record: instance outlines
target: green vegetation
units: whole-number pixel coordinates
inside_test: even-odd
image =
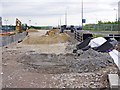
[[[107,21],[109,22],[106,22],[98,21],[98,24],[118,24],[118,22],[117,21],[113,22]]]
[[[48,30],[52,28],[51,26],[29,26],[29,29],[39,29],[44,30]]]
[[[118,31],[119,30],[118,26],[118,22],[109,22],[111,21],[106,22],[98,21],[98,24],[86,24],[83,29],[86,30],[99,31]]]
[[[94,39],[95,38],[100,37],[105,37],[105,35],[99,34],[93,34]]]

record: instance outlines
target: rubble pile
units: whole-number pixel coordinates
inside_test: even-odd
[[[87,51],[82,52],[80,49],[79,54],[74,54],[70,53],[55,55],[57,54],[37,54],[39,53],[34,54],[30,53],[30,52],[21,56],[18,60],[18,62],[22,63],[26,66],[25,67],[29,68],[30,71],[36,71],[40,73],[58,74],[63,73],[77,73],[92,72],[97,71],[103,68],[107,68],[106,67],[114,65],[112,58],[108,55],[106,54],[108,53],[100,53],[95,51],[91,49]]]

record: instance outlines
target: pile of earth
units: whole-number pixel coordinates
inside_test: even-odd
[[[30,70],[32,72],[44,73],[53,74],[70,73],[76,73],[93,72],[98,71],[102,69],[103,68],[107,68],[109,66],[114,65],[112,58],[107,54],[109,53],[103,53],[97,52],[91,49],[87,51],[82,52],[84,51],[79,51],[79,55],[70,53],[55,55],[57,54],[43,54],[45,53],[41,54],[32,52],[27,52],[27,53],[20,56],[17,61],[24,64],[24,68]]]
[[[28,45],[33,44],[31,45],[38,44],[52,44],[61,43],[65,43],[69,41],[70,40],[70,36],[66,33],[60,33],[59,30],[54,29],[56,30],[53,29],[51,30],[46,32],[46,34],[41,36],[35,36],[31,35],[33,36],[28,36],[23,42],[23,44],[30,44]]]
[[[36,29],[29,29],[25,31],[29,32],[38,32],[38,30]]]

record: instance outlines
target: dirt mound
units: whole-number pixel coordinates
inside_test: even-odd
[[[29,32],[38,32],[38,30],[34,29],[30,29],[25,31]]]
[[[52,36],[56,36],[55,35],[59,34],[59,30],[57,29],[52,29],[48,31],[47,30],[46,35]]]
[[[29,37],[22,42],[25,44],[51,44],[60,43],[64,43],[69,41],[70,37],[68,34],[64,33],[59,33],[61,34],[53,35],[49,35],[35,36],[27,36]]]
[[[115,65],[113,63],[113,61],[110,56],[106,53],[99,53],[93,50],[90,50],[85,52],[81,51],[80,52],[80,56],[69,53],[65,54],[58,54],[60,55],[52,54],[33,54],[30,52],[28,52],[28,53],[21,56],[22,57],[18,59],[18,62],[23,63],[25,67],[26,68],[33,72],[44,73],[53,74],[70,73],[76,73],[93,72],[98,71],[111,65]]]

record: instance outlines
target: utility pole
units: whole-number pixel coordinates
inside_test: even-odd
[[[116,19],[115,19],[117,23],[117,9],[114,8],[115,12]]]
[[[60,29],[61,27],[61,16],[60,18]]]
[[[58,21],[58,28],[61,28],[61,16]]]
[[[114,8],[115,14],[115,21],[116,23],[115,23],[115,27],[116,27],[118,26],[116,25],[117,23],[118,24],[118,20],[117,17],[118,19],[117,14],[117,9]],[[114,28],[116,29],[117,29],[117,28]]]
[[[82,8],[81,12],[82,22],[82,30],[83,28],[83,0],[82,1],[82,6],[81,4]]]
[[[66,7],[65,14],[65,24],[67,27],[67,9]]]

